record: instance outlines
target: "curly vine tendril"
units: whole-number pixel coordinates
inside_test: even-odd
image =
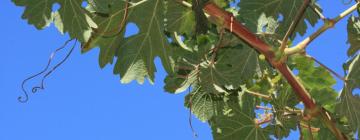
[[[21,87],[24,94],[24,96],[20,96],[18,97],[18,101],[22,103],[26,103],[28,101],[29,97],[27,90],[26,92],[24,85],[25,87],[26,82],[44,73],[48,70],[53,59],[56,54],[56,53],[65,48],[70,41],[74,40],[75,39],[70,39],[66,41],[62,46],[58,48],[53,52],[51,54],[49,58],[48,62],[46,66],[42,71],[23,80]],[[36,93],[39,89],[44,89],[44,80],[55,70],[62,64],[66,61],[73,51],[74,47],[75,48],[77,40],[75,40],[75,42],[71,49],[63,60],[56,65],[47,73],[43,76],[42,81],[40,86],[36,86],[32,88],[32,93]]]
[[[189,100],[189,125],[192,131],[194,137],[197,138],[198,136],[198,135],[194,129],[192,123],[192,96],[190,94],[191,90],[190,92],[191,88],[190,90],[191,84],[188,89],[188,94],[190,95]]]

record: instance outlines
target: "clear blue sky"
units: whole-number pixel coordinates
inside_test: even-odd
[[[14,6],[9,0],[1,0],[0,5],[0,24],[1,30],[0,39],[1,45],[0,66],[0,140],[145,140],[194,140],[188,121],[189,111],[183,107],[184,94],[172,95],[164,92],[163,88],[164,70],[159,67],[156,76],[155,85],[151,85],[147,82],[143,85],[139,85],[135,82],[125,85],[120,84],[119,77],[112,74],[112,66],[108,66],[104,69],[100,69],[98,65],[98,48],[86,54],[81,55],[78,47],[67,62],[45,81],[46,90],[42,91],[35,95],[31,95],[28,103],[24,104],[17,102],[17,97],[22,94],[20,86],[23,79],[43,69],[51,52],[62,44],[69,37],[60,35],[53,26],[41,31],[36,30],[33,26],[28,25],[26,21],[21,19],[23,8]],[[335,29],[330,30],[310,45],[308,52],[342,75],[342,63],[346,61],[346,50],[349,46],[345,43],[347,38],[346,29],[346,19],[336,25]],[[333,17],[351,5],[343,5],[340,0],[329,1],[320,0],[326,16]],[[207,124],[201,122],[194,118],[193,125],[199,136],[198,140],[211,140],[211,131]],[[40,80],[38,79],[27,84],[28,90]],[[288,139],[297,139],[298,135],[294,133]],[[339,90],[342,84],[338,84],[334,87]],[[158,59],[155,63],[160,66]],[[63,56],[63,53],[56,56]]]

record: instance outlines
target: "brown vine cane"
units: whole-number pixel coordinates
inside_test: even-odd
[[[311,98],[308,92],[300,82],[296,78],[292,72],[288,67],[285,62],[280,62],[275,59],[275,54],[273,50],[272,52],[272,47],[265,43],[254,34],[247,29],[246,27],[236,20],[231,20],[234,18],[232,14],[226,11],[219,7],[215,4],[211,2],[205,3],[205,5],[203,10],[214,19],[218,21],[223,21],[223,26],[241,39],[245,42],[251,47],[258,51],[260,53],[264,55],[266,59],[273,67],[279,71],[288,82],[291,86],[295,92],[297,96],[304,104],[307,110],[309,110],[309,115],[314,116],[320,115],[324,123],[332,132],[337,138],[342,140],[347,138],[341,132],[335,125],[333,121],[329,116],[327,112],[322,108],[317,106],[315,102]]]

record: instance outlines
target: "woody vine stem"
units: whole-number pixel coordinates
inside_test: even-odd
[[[266,59],[273,67],[277,69],[288,82],[289,83],[300,100],[304,103],[306,111],[306,118],[320,117],[323,122],[328,128],[336,137],[338,139],[342,140],[347,139],[345,135],[337,128],[334,122],[326,110],[319,106],[313,101],[308,92],[304,87],[302,83],[299,82],[292,72],[288,67],[286,63],[286,58],[290,55],[297,54],[305,52],[305,48],[315,39],[327,30],[335,26],[335,24],[354,11],[359,7],[359,1],[354,5],[340,14],[336,18],[332,19],[326,19],[318,10],[317,12],[320,17],[325,21],[324,25],[314,33],[293,47],[289,48],[286,44],[288,39],[293,33],[297,25],[302,17],[303,17],[304,13],[309,6],[310,0],[304,0],[304,2],[287,32],[282,42],[280,49],[283,53],[283,58],[279,60],[275,58],[275,53],[270,45],[266,44],[253,33],[248,30],[247,28],[237,21],[236,21],[231,13],[227,12],[213,3],[209,2],[203,8],[204,12],[215,20],[210,20],[211,22],[222,21],[224,22],[223,27],[224,28],[230,31],[260,53],[264,55]],[[184,1],[180,1],[184,6],[191,7],[191,4]],[[314,9],[315,11],[318,9]]]

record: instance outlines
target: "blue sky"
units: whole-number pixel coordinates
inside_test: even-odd
[[[112,74],[112,65],[100,70],[98,63],[98,48],[82,56],[78,46],[67,62],[47,79],[45,85],[46,89],[34,95],[30,95],[29,103],[24,104],[17,102],[17,97],[22,94],[20,86],[23,79],[43,69],[51,52],[68,40],[68,36],[62,36],[53,26],[41,31],[36,30],[33,26],[28,25],[26,21],[21,19],[23,8],[14,6],[9,0],[2,0],[0,4],[0,24],[1,30],[0,39],[1,45],[0,66],[0,140],[77,140],[81,139],[92,140],[141,140],[145,139],[152,140],[194,140],[188,121],[189,111],[183,107],[183,103],[185,94],[173,95],[164,92],[163,88],[164,70],[159,67],[156,76],[155,84],[151,85],[147,82],[143,85],[139,85],[135,82],[125,85],[120,84],[119,77]],[[342,74],[342,63],[346,61],[346,50],[349,46],[345,44],[347,37],[346,30],[346,20],[342,20],[335,28],[330,30],[320,37],[310,45],[308,52],[329,67]],[[342,5],[341,0],[330,1],[320,0],[319,2],[325,10],[324,15],[332,18],[351,5]],[[193,125],[199,136],[198,140],[211,140],[211,131],[207,124],[201,122],[194,118]],[[40,78],[26,84],[28,89],[37,84]],[[288,139],[298,138],[298,134],[294,133]],[[334,87],[338,90],[343,86],[338,84]],[[65,56],[61,52],[58,57]],[[156,60],[157,67],[161,63]],[[314,29],[323,24],[319,23]],[[307,35],[314,31],[310,30]]]

